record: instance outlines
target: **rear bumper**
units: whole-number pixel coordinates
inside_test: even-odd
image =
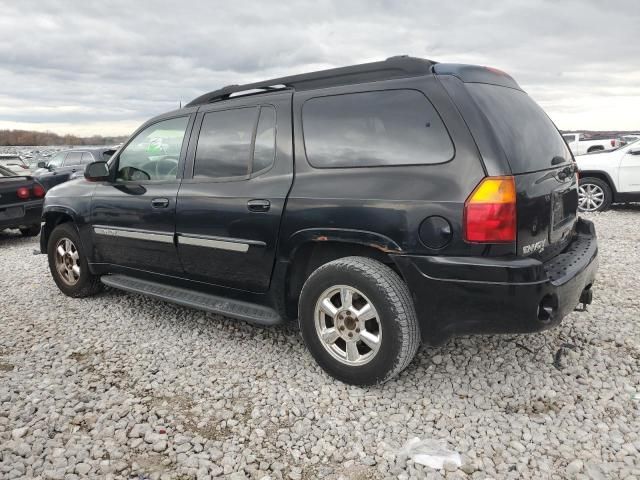
[[[480,333],[526,333],[540,331],[558,324],[579,302],[582,292],[591,289],[598,267],[598,253],[595,229],[591,222],[578,219],[576,236],[563,252],[547,262],[529,258],[447,257],[397,255],[393,258],[410,288],[421,326],[423,341],[434,344],[440,343],[453,335]]]
[[[43,200],[35,200],[9,205],[3,205],[0,209],[0,229],[28,227],[32,225],[40,224],[43,205]]]

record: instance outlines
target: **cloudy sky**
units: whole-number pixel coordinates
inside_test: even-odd
[[[202,93],[232,83],[241,83],[294,73],[383,59],[396,54],[408,54],[438,61],[483,64],[506,70],[542,105],[561,129],[640,129],[640,6],[636,0],[582,1],[507,0],[499,1],[395,1],[389,0],[288,2],[284,1],[121,1],[0,1],[0,128],[20,128],[80,134],[127,134],[151,116],[177,107]]]

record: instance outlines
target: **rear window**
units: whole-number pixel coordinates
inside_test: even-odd
[[[450,160],[454,154],[453,145],[442,121],[432,105],[422,93],[414,90],[387,90],[311,98],[304,103],[302,116],[305,145],[308,160],[312,166],[320,168],[382,166],[441,163]]]
[[[489,84],[467,83],[467,88],[476,103],[484,114],[495,133],[506,155],[513,173],[515,174],[547,169],[556,166],[562,162],[556,161],[552,166],[552,161],[555,157],[559,157],[566,161],[571,161],[571,155],[564,140],[553,123],[541,108],[525,93],[519,90]]]

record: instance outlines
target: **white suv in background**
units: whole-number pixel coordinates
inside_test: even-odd
[[[636,141],[611,151],[594,153],[576,157],[580,177],[579,188],[579,209],[583,211],[602,211],[607,209],[611,203],[618,203],[640,201],[640,140]]]

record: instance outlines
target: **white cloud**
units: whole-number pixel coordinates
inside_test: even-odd
[[[634,1],[582,1],[518,0],[480,3],[472,0],[391,2],[387,0],[342,2],[326,0],[310,2],[117,1],[89,2],[28,1],[0,2],[0,125],[78,133],[127,133],[147,118],[176,107],[205,92],[230,83],[240,83],[328,67],[364,62],[404,53],[440,61],[487,64],[507,71],[544,107],[561,129],[640,129],[640,43],[637,35],[640,13]]]

